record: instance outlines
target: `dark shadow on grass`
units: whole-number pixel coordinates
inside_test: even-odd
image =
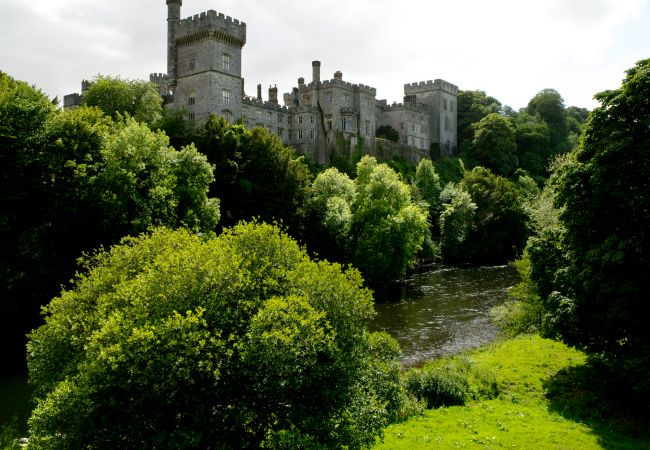
[[[642,401],[621,383],[616,381],[615,376],[602,367],[587,364],[568,368],[562,370],[544,382],[544,387],[549,404],[549,410],[567,419],[584,424],[591,428],[603,449],[650,449],[650,406],[646,401]]]

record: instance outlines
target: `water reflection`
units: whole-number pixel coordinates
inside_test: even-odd
[[[491,321],[489,315],[490,308],[503,302],[507,296],[507,290],[519,281],[517,272],[510,266],[499,266],[495,267],[465,268],[439,268],[414,275],[405,280],[406,287],[395,301],[383,301],[376,304],[377,315],[369,328],[374,331],[385,331],[397,339],[401,346],[403,354],[402,361],[405,366],[414,366],[443,355],[457,352],[464,349],[476,347],[493,340],[497,334],[497,329]]]

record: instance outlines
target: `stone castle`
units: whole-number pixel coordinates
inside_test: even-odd
[[[328,164],[333,151],[343,149],[349,151],[358,146],[366,153],[378,155],[387,151],[392,155],[398,155],[415,162],[434,153],[448,157],[455,153],[457,141],[457,86],[442,80],[413,83],[404,85],[404,102],[391,104],[376,98],[376,89],[363,84],[355,84],[345,81],[341,72],[337,71],[330,80],[321,80],[321,63],[313,60],[311,82],[298,78],[298,86],[283,95],[281,104],[276,86],[269,87],[267,100],[263,100],[261,84],[257,86],[256,96],[245,95],[242,73],[242,49],[246,42],[246,24],[212,10],[181,20],[182,0],[166,0],[168,10],[167,53],[167,73],[152,74],[149,79],[158,86],[166,108],[185,111],[188,119],[198,124],[203,123],[212,114],[220,115],[232,123],[241,119],[247,128],[263,127],[274,133],[287,145],[294,147],[317,163]],[[383,125],[389,125],[399,133],[398,144],[375,138],[376,130]],[[64,106],[69,107],[79,103],[81,97],[77,93],[64,98]]]

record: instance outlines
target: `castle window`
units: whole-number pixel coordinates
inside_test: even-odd
[[[303,139],[303,130],[298,130],[298,139],[301,140]]]
[[[447,111],[448,105],[447,99],[443,99],[443,107],[446,112],[446,109]]]
[[[310,131],[310,139],[313,140],[315,139],[315,131],[316,130],[312,129]]]
[[[190,91],[188,94],[188,105],[194,105],[196,102],[196,95],[195,91]]]
[[[331,131],[332,129],[332,121],[333,120],[329,119],[327,121],[327,129]]]
[[[289,128],[287,132],[288,140],[290,141],[292,138],[292,130],[290,129]]]
[[[282,138],[283,134],[283,129],[281,128],[277,128],[277,133],[278,137]]]
[[[315,118],[312,114],[312,116],[310,116],[310,123],[313,125],[315,122]]]
[[[230,106],[231,94],[232,93],[228,90],[225,89],[222,91],[223,95],[223,104],[226,106]]]
[[[192,56],[189,58],[188,65],[188,70],[191,71],[195,70],[196,64],[196,60],[194,56]]]
[[[228,71],[232,70],[231,69],[231,55],[227,54],[228,53],[223,53],[222,58],[222,62],[223,70]]]
[[[449,117],[445,117],[445,126],[444,124],[445,131],[449,131],[450,127],[450,122]]]
[[[222,115],[224,118],[228,123],[232,123],[232,114],[230,111],[224,110],[222,113]]]
[[[283,121],[282,117],[279,113],[278,115],[278,123],[282,123]]]
[[[290,114],[288,117],[287,115],[287,124],[291,125],[291,121],[292,117]]]
[[[326,99],[328,102],[332,102],[332,93],[333,92],[329,91],[327,92],[326,93]]]
[[[188,121],[193,122],[195,121],[195,114],[192,112],[188,113],[187,112],[187,117]]]
[[[298,122],[300,125],[303,124],[303,116],[299,116],[298,121]]]
[[[403,130],[404,130],[404,123],[402,123],[404,122],[400,123],[400,129]]]
[[[450,101],[450,112],[452,112],[453,114],[454,110],[454,102],[452,101]]]
[[[270,112],[268,112],[268,120],[269,122],[272,121],[272,113]]]

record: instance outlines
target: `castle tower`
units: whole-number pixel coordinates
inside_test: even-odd
[[[405,84],[404,89],[405,96],[408,96],[411,103],[414,98],[417,103],[427,105],[431,110],[429,125],[429,134],[431,143],[440,148],[440,156],[454,156],[456,152],[457,142],[457,98],[459,90],[457,86],[440,79],[434,81],[430,81],[409,84]]]
[[[221,115],[232,123],[241,116],[243,95],[242,91],[243,81],[241,74],[242,49],[246,41],[246,24],[223,14],[210,10],[182,20],[175,20],[180,14],[181,0],[167,0],[169,10],[170,44],[170,87],[173,91],[173,102],[169,107],[180,111],[184,110],[191,121],[201,124],[212,114]],[[171,86],[175,81],[175,89]]]
[[[168,24],[167,43],[167,74],[170,88],[175,88],[177,77],[177,53],[175,31],[176,27],[180,20],[181,16],[181,12],[182,0],[165,0],[168,7],[168,15],[167,20]]]

